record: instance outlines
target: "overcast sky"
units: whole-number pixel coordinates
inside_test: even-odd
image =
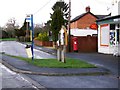
[[[45,22],[50,19],[50,13],[52,13],[52,9],[51,8],[55,3],[55,2],[59,0],[0,0],[1,5],[0,6],[0,13],[1,11],[0,18],[0,26],[4,26],[7,23],[8,19],[12,18],[13,16],[16,20],[17,24],[21,25],[23,23],[26,16],[26,14],[33,14],[34,18],[34,23],[37,24],[39,23],[40,24]],[[91,10],[92,13],[96,15],[105,15],[110,13],[110,10],[106,10],[111,7],[111,4],[113,0],[71,0],[71,15],[72,15],[71,19],[72,19],[78,15],[83,14],[81,13],[85,13],[85,8],[86,6],[90,6]],[[68,0],[63,0],[67,3],[70,1]]]

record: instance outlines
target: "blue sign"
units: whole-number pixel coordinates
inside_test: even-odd
[[[26,18],[26,22],[31,22],[31,16],[27,16]]]

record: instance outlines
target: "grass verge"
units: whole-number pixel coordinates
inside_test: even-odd
[[[25,58],[17,56],[13,56],[9,55],[10,56],[18,59],[23,60],[27,62],[36,66],[42,67],[53,68],[96,68],[96,66],[88,63],[84,61],[76,59],[70,58],[66,58],[66,63],[60,62],[56,59],[34,59],[34,61],[33,61],[29,58]]]
[[[17,39],[15,38],[0,38],[0,41],[15,41]]]

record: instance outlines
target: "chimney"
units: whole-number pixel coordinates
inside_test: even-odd
[[[86,8],[86,12],[90,12],[90,6],[87,6]]]

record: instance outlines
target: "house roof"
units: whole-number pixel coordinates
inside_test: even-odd
[[[71,23],[77,21],[78,20],[87,14],[91,14],[92,15],[98,19],[101,19],[109,15],[94,15],[94,14],[90,12],[85,12],[87,13],[84,13],[78,16],[71,20]]]
[[[101,19],[106,17],[110,15],[95,15],[99,18],[96,19]]]
[[[115,19],[120,18],[120,15],[115,15],[117,16],[109,16],[96,20],[98,22],[111,19]]]
[[[120,15],[115,15],[117,16],[110,16],[100,19],[96,20],[97,24],[106,23],[108,23],[111,24],[109,23],[113,24],[111,23],[115,24],[119,24],[120,22]]]

